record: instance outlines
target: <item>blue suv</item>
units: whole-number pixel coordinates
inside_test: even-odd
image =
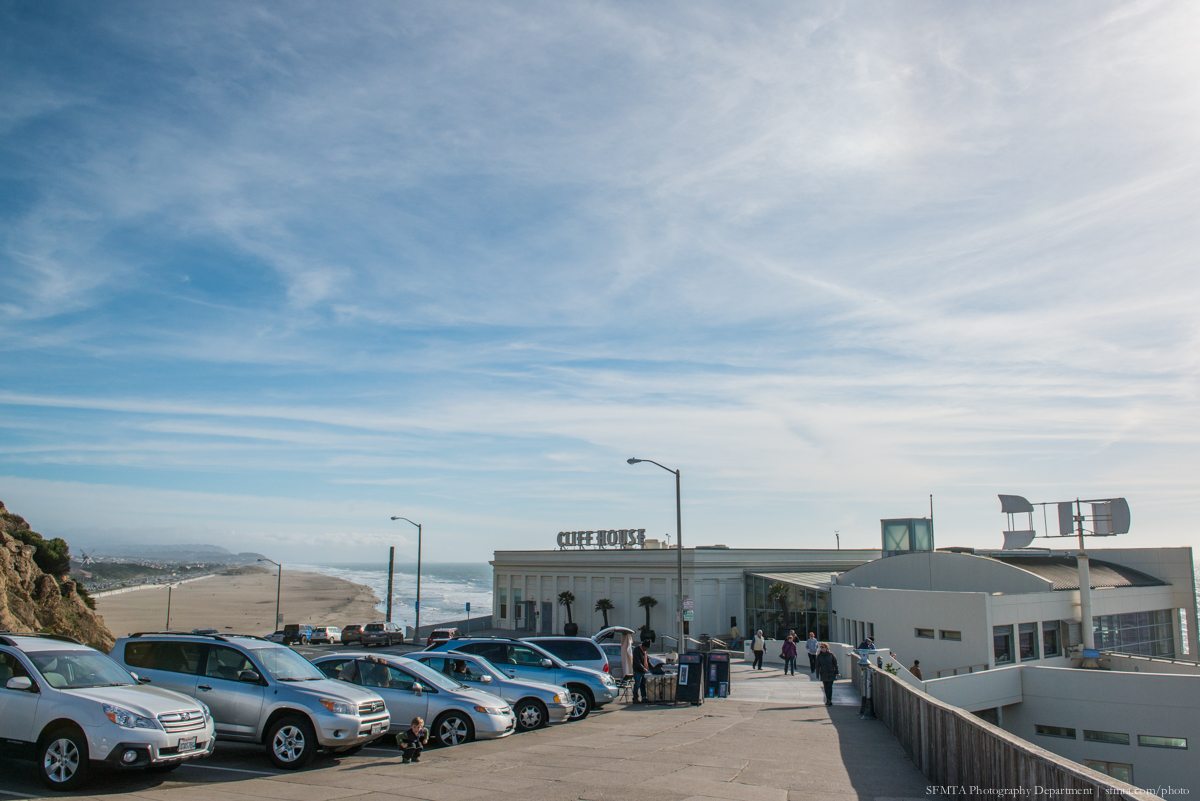
[[[570,694],[571,708],[569,719],[573,721],[585,718],[592,709],[599,709],[616,698],[617,689],[611,677],[599,671],[567,663],[533,643],[511,638],[457,637],[431,647],[427,651],[457,651],[480,656],[516,678],[566,687]]]

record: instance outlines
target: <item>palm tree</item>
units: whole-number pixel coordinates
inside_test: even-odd
[[[568,619],[568,624],[573,623],[572,614],[572,605],[577,599],[571,591],[563,591],[558,594],[558,603],[566,608]]]
[[[778,637],[778,626],[785,626],[788,615],[787,600],[789,593],[789,587],[784,583],[780,582],[776,582],[768,586],[767,591],[767,597],[769,601],[777,603],[780,607],[781,611],[777,613],[776,620],[777,629],[776,634]]]
[[[615,607],[612,601],[606,598],[597,599],[595,606],[595,611],[599,611],[603,614],[604,624],[603,624],[606,629],[609,625],[608,612],[614,609]]]
[[[638,606],[644,608],[646,613],[646,622],[643,630],[651,630],[650,619],[651,609],[658,604],[657,599],[652,596],[646,595],[638,599]]]

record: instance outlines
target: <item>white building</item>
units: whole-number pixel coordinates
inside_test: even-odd
[[[566,609],[558,603],[559,593],[568,590],[574,594],[573,617],[583,635],[596,632],[603,626],[603,614],[595,609],[597,600],[608,599],[615,607],[608,614],[609,623],[639,628],[646,623],[646,611],[638,606],[639,598],[650,595],[657,603],[650,610],[650,627],[661,635],[675,635],[678,592],[676,549],[654,547],[657,543],[651,539],[645,548],[563,549],[535,551],[496,551],[492,562],[494,578],[493,617],[495,628],[560,634],[567,620]],[[744,637],[749,628],[775,626],[782,604],[766,597],[766,587],[777,581],[787,584],[785,625],[798,631],[819,631],[826,639],[831,632],[828,602],[831,576],[880,557],[879,550],[734,549],[723,546],[683,548],[683,598],[693,600],[693,619],[688,626],[688,636],[709,635],[725,639],[735,624]]]

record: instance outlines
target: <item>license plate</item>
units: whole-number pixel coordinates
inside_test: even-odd
[[[382,733],[383,727],[383,723],[374,723],[371,727],[371,735],[373,736]]]
[[[184,752],[191,751],[196,749],[197,739],[196,737],[191,737],[187,738],[181,738],[178,743],[178,752],[182,753]]]

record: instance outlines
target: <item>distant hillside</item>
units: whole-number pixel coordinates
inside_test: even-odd
[[[221,546],[202,544],[161,544],[141,542],[137,543],[110,543],[87,548],[93,555],[135,561],[150,561],[181,564],[213,564],[236,565],[255,563],[262,555],[257,553],[234,553]]]
[[[107,653],[116,640],[92,608],[93,604],[83,589],[67,576],[70,565],[69,548],[63,540],[56,538],[47,540],[32,530],[23,518],[8,511],[0,501],[0,629],[15,631],[45,631],[72,636]]]

